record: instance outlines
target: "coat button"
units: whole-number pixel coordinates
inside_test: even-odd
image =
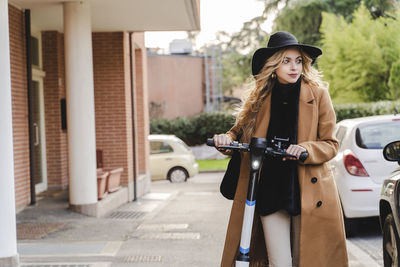
[[[312,177],[314,178],[311,178],[311,181],[314,185],[316,183],[318,179],[316,177]]]
[[[322,205],[322,201],[318,201],[316,206],[319,207]]]

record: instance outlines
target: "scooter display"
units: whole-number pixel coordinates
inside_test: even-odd
[[[236,259],[236,267],[248,267],[250,263],[250,259],[249,255],[251,236],[256,200],[256,191],[260,168],[264,157],[267,156],[282,158],[287,157],[295,158],[297,156],[286,153],[285,147],[288,145],[289,139],[279,138],[275,137],[271,140],[269,146],[266,139],[253,137],[251,140],[250,144],[244,143],[240,143],[236,141],[233,142],[229,145],[219,146],[218,149],[235,150],[250,153],[250,169],[248,189],[244,213],[240,244],[239,253]],[[307,151],[300,154],[299,160],[304,161],[308,156]],[[207,146],[215,146],[213,139],[207,139]]]

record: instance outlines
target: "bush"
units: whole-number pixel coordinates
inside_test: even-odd
[[[337,116],[337,121],[341,121],[341,120],[353,118],[370,116],[377,115],[392,114],[396,113],[397,114],[400,110],[400,102],[398,101],[394,102],[390,101],[378,101],[380,102],[368,103],[346,104],[333,105]]]
[[[203,113],[199,115],[187,118],[183,117],[172,120],[162,119],[155,119],[150,121],[150,134],[173,134],[180,138],[187,144],[191,146],[205,143],[207,138],[211,138],[215,134],[227,132],[233,125],[235,121],[235,117],[231,114],[226,112],[219,112],[215,113]],[[368,116],[399,113],[400,109],[400,101],[393,102],[389,101],[379,101],[381,102],[370,103],[344,104],[334,105],[334,107],[338,121],[351,118],[363,117]]]
[[[151,120],[150,125],[150,134],[173,134],[180,138],[187,144],[192,146],[193,145],[204,144],[207,138],[211,138],[215,133],[225,133],[233,126],[235,119],[232,114],[225,112],[218,112],[214,113],[204,113],[191,117],[183,117],[172,120],[160,119]]]

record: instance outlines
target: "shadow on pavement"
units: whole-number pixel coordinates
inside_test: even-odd
[[[359,219],[358,223],[357,236],[360,237],[379,236],[381,236],[381,230],[380,226],[379,217],[372,217],[370,218],[363,218]]]

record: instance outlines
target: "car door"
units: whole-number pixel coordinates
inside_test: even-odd
[[[151,140],[150,143],[150,168],[152,179],[166,179],[168,170],[171,168],[172,161],[173,149],[167,142],[160,140]]]

